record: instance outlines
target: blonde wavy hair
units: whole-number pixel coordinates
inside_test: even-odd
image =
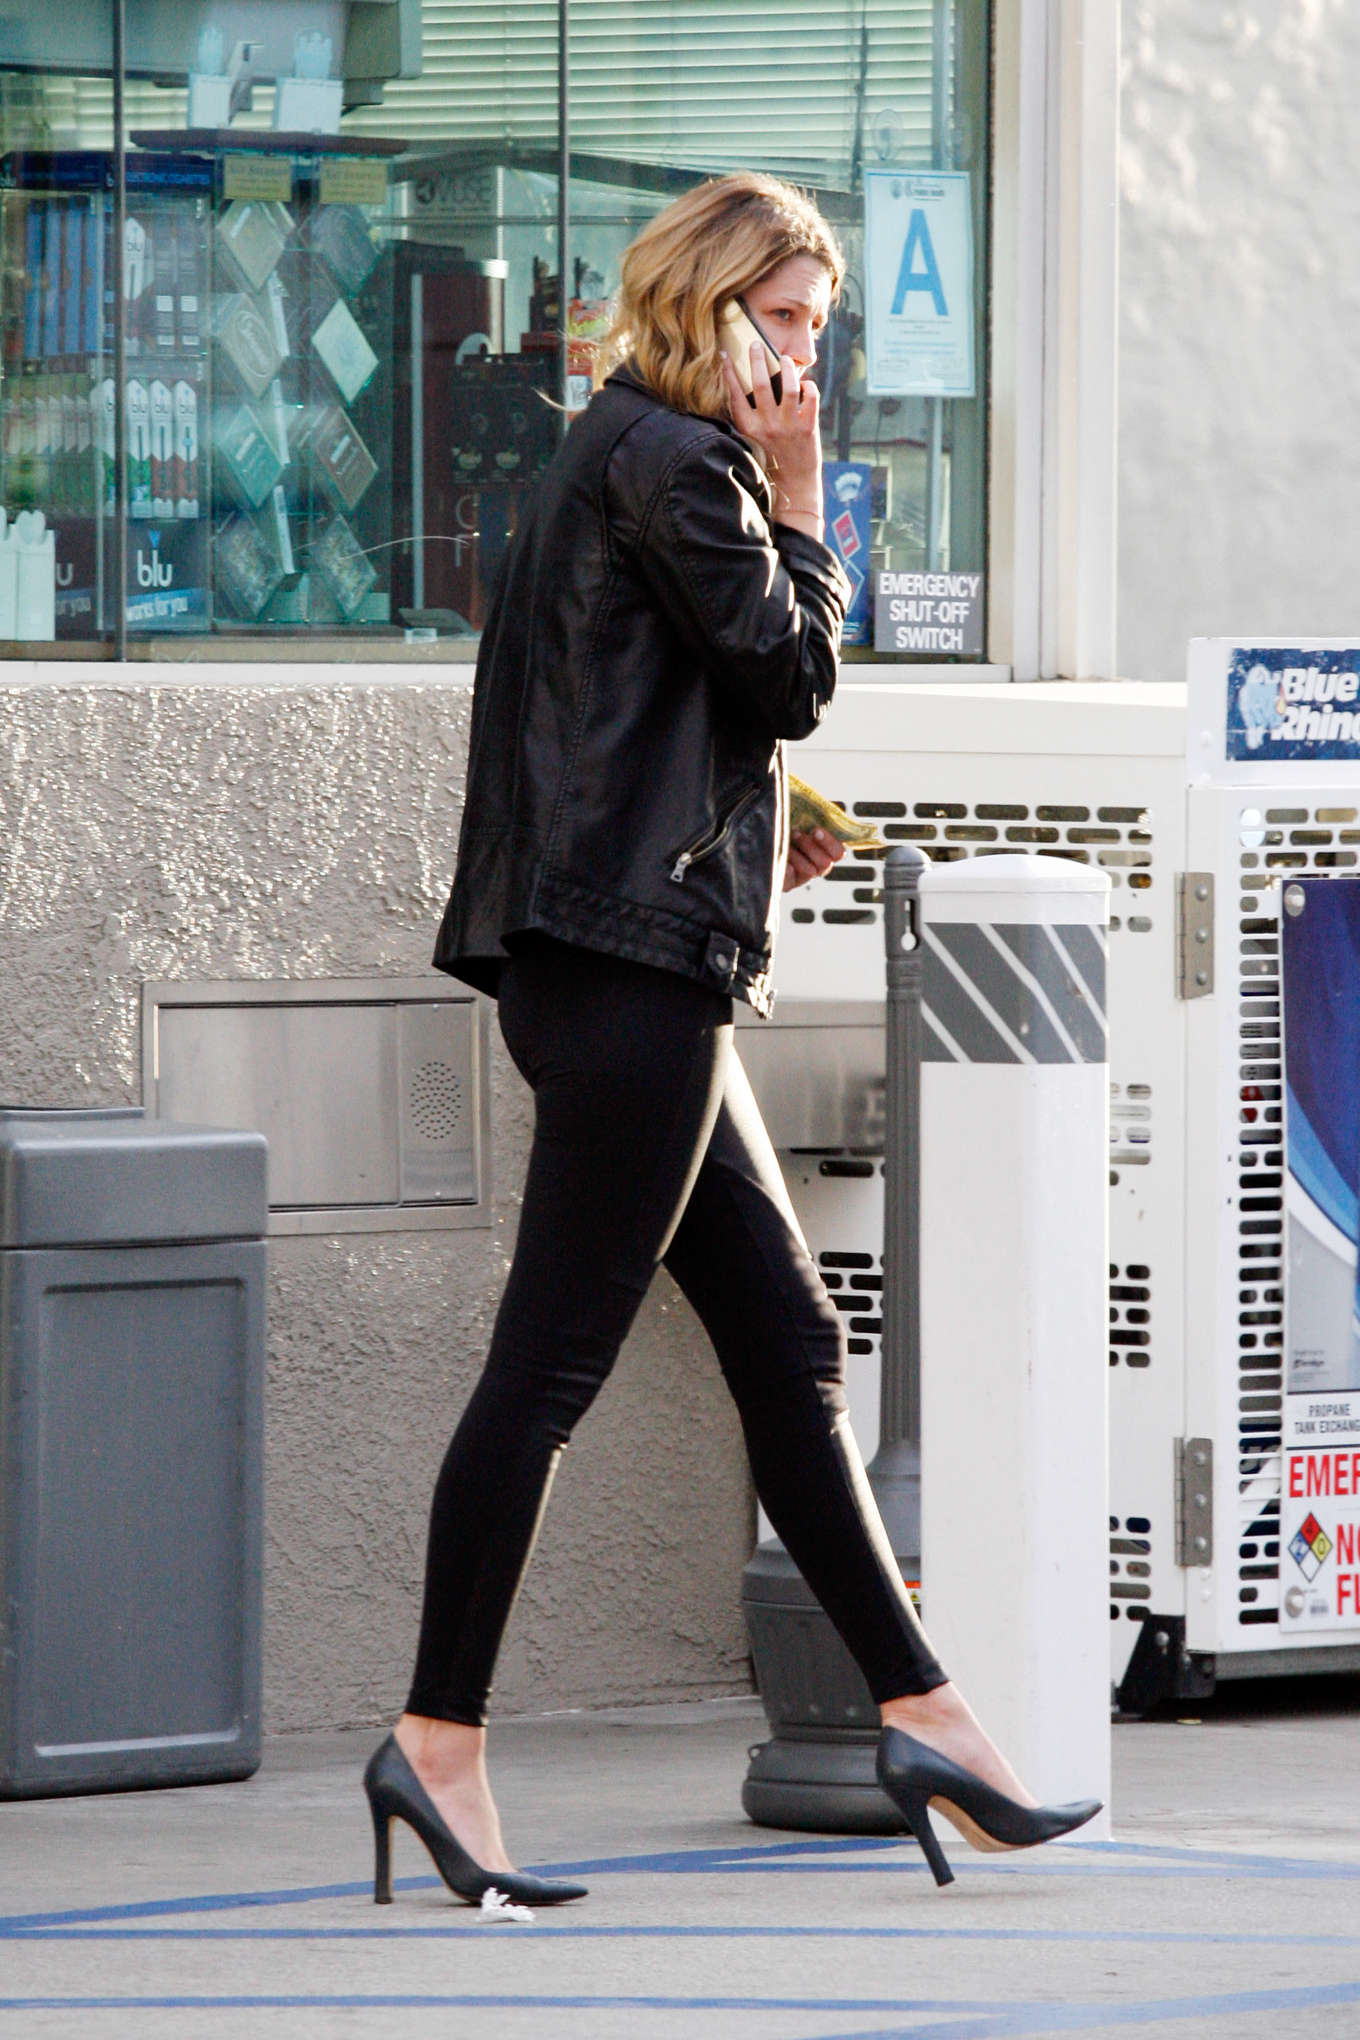
[[[625,361],[664,402],[677,409],[709,417],[725,417],[730,412],[717,335],[717,316],[722,307],[793,256],[810,255],[828,270],[834,302],[844,273],[844,258],[832,230],[810,198],[795,187],[763,173],[741,172],[705,181],[669,205],[640,231],[622,258],[620,287],[611,328],[601,343],[594,368],[596,388],[614,368]]]

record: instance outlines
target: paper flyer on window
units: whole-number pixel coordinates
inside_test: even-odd
[[[1286,1305],[1283,1452],[1280,1537],[1281,1627],[1288,1630],[1333,1630],[1360,1626],[1360,1310],[1357,1306],[1357,1251],[1360,1175],[1360,878],[1286,880],[1282,892],[1281,953],[1284,1052]],[[1245,1230],[1255,1216],[1244,1208],[1240,1222]]]

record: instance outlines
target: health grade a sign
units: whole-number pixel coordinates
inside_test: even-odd
[[[873,171],[865,173],[867,389],[870,395],[966,398],[975,395],[973,251],[969,176],[960,172]]]

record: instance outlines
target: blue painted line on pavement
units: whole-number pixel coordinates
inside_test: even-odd
[[[1104,1881],[1201,1880],[1232,1876],[1248,1880],[1283,1881],[1354,1881],[1360,1877],[1360,1865],[1304,1859],[1275,1865],[1237,1864],[1227,1861],[1202,1864],[1129,1865],[1053,1862],[1049,1847],[1042,1862],[1002,1862],[962,1857],[966,1878],[988,1877],[1042,1879],[1077,1876]],[[743,1864],[714,1866],[707,1874],[760,1875],[902,1875],[926,1871],[924,1862],[907,1862],[900,1865],[858,1864]],[[565,1877],[585,1874],[577,1864],[553,1865],[552,1874]],[[596,1866],[589,1874],[609,1874]]]
[[[542,1873],[561,1877],[618,1874],[828,1874],[895,1875],[927,1870],[911,1839],[854,1837],[808,1842],[669,1852],[636,1856],[572,1860],[551,1865]],[[1027,1853],[1005,1859],[966,1857],[969,1875],[1067,1876],[1073,1873],[1072,1855],[1079,1856],[1082,1875],[1149,1877],[1218,1875],[1227,1870],[1244,1876],[1360,1879],[1360,1864],[1192,1849],[1183,1846],[1074,1841],[1052,1845],[1065,1853],[1055,1861],[1047,1850],[1038,1858]],[[851,1855],[871,1861],[827,1860]]]
[[[912,1842],[856,1837],[594,1859],[530,1866],[538,1875],[568,1875],[927,1874]],[[1046,1877],[1080,1875],[1116,1879],[1240,1877],[1248,1879],[1342,1881],[1360,1879],[1360,1864],[1215,1852],[1211,1856],[1183,1847],[1109,1843],[1059,1844],[1072,1860],[968,1860],[965,1876]],[[367,1896],[373,1887],[368,1879],[323,1885],[203,1895],[0,1916],[0,1939],[42,1928],[89,1926],[237,1909],[256,1909]],[[429,1875],[396,1879],[395,1888],[407,1891],[441,1889],[441,1880]],[[876,1860],[892,1851],[902,1852],[889,1861]]]
[[[837,1872],[861,1868],[892,1872],[926,1868],[912,1837],[889,1838],[843,1837],[750,1845],[688,1849],[599,1858],[574,1859],[569,1863],[540,1866],[541,1874],[565,1876],[621,1874],[700,1875],[716,1872],[734,1873],[778,1867],[800,1871],[826,1869]],[[869,1864],[844,1859],[871,1857]]]
[[[0,1917],[0,1938],[42,1927],[55,1927],[120,1920],[149,1919],[176,1914],[263,1907],[371,1895],[371,1880],[241,1893],[212,1894]],[[393,1890],[442,1889],[442,1880],[432,1876],[394,1878]]]
[[[573,1994],[559,1996],[484,1993],[206,1994],[0,1997],[0,2011],[312,2010],[445,2009],[568,2011],[816,2012],[820,2014],[932,2016],[931,2024],[878,2030],[874,2040],[1013,2040],[1019,2036],[1102,2030],[1120,2026],[1176,2023],[1271,2012],[1293,2014],[1303,2011],[1360,2004],[1360,1981],[1178,1998],[1098,2003],[1033,2003],[972,2000]],[[860,2033],[826,2034],[821,2040],[864,2040]]]
[[[1079,1846],[1092,1853],[1118,1855],[1125,1858],[1191,1860],[1198,1865],[1216,1865],[1237,1868],[1243,1866],[1274,1870],[1283,1865],[1297,1865],[1302,1859],[1226,1849],[1189,1848],[1182,1844],[1160,1844],[1105,1841],[1093,1841],[1063,1846]],[[1360,1869],[1359,1865],[1343,1867]]]
[[[373,1890],[370,1879],[332,1884],[255,1892],[216,1894],[33,1914],[0,1915],[0,1936],[36,1927],[150,1917],[176,1913],[309,1902],[366,1895]],[[713,1870],[739,1866],[745,1858],[831,1854],[903,1848],[902,1839],[832,1838],[809,1841],[686,1851],[592,1860],[588,1866],[594,1874],[625,1873],[637,1874]],[[427,1875],[394,1879],[394,1890],[441,1889],[441,1879]],[[564,1867],[553,1865],[526,1865],[526,1871],[542,1875],[566,1875]],[[900,1867],[923,1870],[924,1862],[919,1860]]]
[[[313,2009],[415,2009],[426,2008],[638,2011],[652,2010],[837,2013],[855,2015],[937,2013],[1007,2013],[1012,2007],[996,2001],[913,1999],[580,1994],[559,1995],[460,1993],[381,1993],[122,1996],[44,1996],[0,1997],[0,2010]]]
[[[577,1939],[897,1940],[1062,1943],[1114,1945],[1360,1948],[1360,1935],[1098,1929],[982,1928],[874,1926],[570,1925],[537,1914],[535,1923],[549,1927],[555,1938]],[[465,1917],[440,1926],[375,1927],[39,1927],[12,1934],[10,1939],[48,1942],[205,1940],[210,1941],[445,1940],[465,1934],[515,1938],[523,1933],[522,1924],[500,1922],[470,1907]]]
[[[871,2040],[1018,2040],[1023,2036],[1104,2030],[1121,2026],[1167,2024],[1267,2012],[1291,2013],[1360,2003],[1360,1982],[1140,2002],[1019,2005],[930,2024],[875,2030]],[[823,2034],[818,2040],[870,2040],[861,2028],[852,2033]]]

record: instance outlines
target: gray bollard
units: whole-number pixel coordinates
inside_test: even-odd
[[[877,1786],[874,1769],[879,1713],[858,1666],[777,1539],[761,1544],[743,1573],[742,1599],[758,1684],[773,1737],[753,1751],[742,1793],[742,1808],[758,1825],[817,1832],[902,1833],[902,1817]],[[867,1474],[897,1561],[909,1587],[919,1584],[921,1503],[919,1340],[919,1160],[921,1024],[921,965],[917,888],[929,861],[920,850],[903,844],[887,853],[884,876],[887,995],[886,1038],[884,1272],[880,1442]]]
[[[886,1067],[883,1286],[879,1447],[867,1471],[889,1538],[908,1585],[919,1589],[921,1536],[920,1369],[920,1075],[923,1040],[921,1010],[922,971],[918,887],[930,860],[916,846],[900,845],[888,851],[884,867],[884,915],[886,962]]]

